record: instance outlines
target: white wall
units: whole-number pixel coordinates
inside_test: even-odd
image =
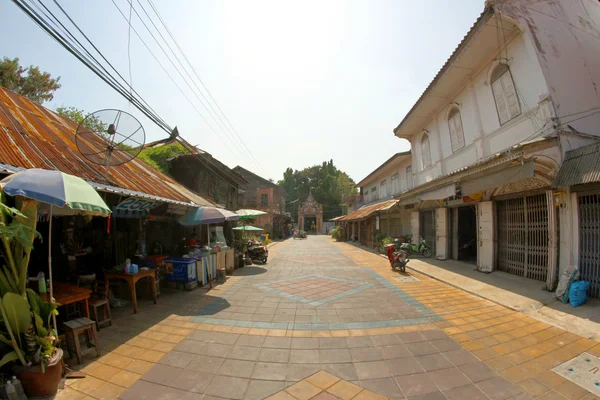
[[[520,25],[531,29],[528,33],[549,87],[558,115],[563,123],[567,122],[578,131],[594,135],[600,135],[600,113],[575,121],[569,121],[588,114],[582,114],[572,117],[561,117],[595,108],[600,106],[600,2],[593,0],[568,0],[556,1],[505,0],[497,2],[496,9],[516,21]]]
[[[406,191],[411,187],[410,183],[412,182],[412,174],[407,174],[406,169],[412,162],[411,157],[408,157],[400,162],[394,162],[390,165],[384,168],[372,177],[365,181],[361,187],[364,193],[364,203],[368,204],[376,201],[380,201],[392,199],[396,195]],[[397,173],[399,174],[400,190],[398,191],[393,190],[392,185],[392,176]],[[386,190],[387,194],[385,197],[381,197],[380,184],[385,178],[386,182]],[[377,195],[375,199],[371,191],[371,190],[375,186]]]
[[[497,57],[493,57],[489,62],[475,67],[476,73],[470,82],[465,82],[463,87],[436,115],[424,128],[422,132],[413,135],[411,143],[413,150],[414,167],[417,175],[417,184],[423,184],[439,176],[456,171],[492,154],[506,150],[512,146],[531,138],[540,132],[551,129],[552,106],[548,96],[549,92],[530,37],[521,33],[511,40],[502,55],[507,58],[520,102],[521,114],[501,126],[497,114],[496,105],[489,80],[492,72],[498,64]],[[448,113],[452,107],[459,107],[464,135],[465,147],[452,151],[448,121]],[[421,137],[428,131],[431,153],[432,165],[424,170],[421,149]]]

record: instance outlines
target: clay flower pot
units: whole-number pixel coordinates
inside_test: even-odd
[[[63,350],[57,347],[55,354],[50,360],[44,372],[42,372],[40,365],[26,367],[21,365],[14,365],[13,370],[14,374],[19,378],[26,394],[30,399],[52,397],[57,391],[59,382],[62,376],[62,364]]]

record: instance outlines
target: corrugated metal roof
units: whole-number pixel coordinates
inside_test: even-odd
[[[568,186],[590,183],[600,182],[600,143],[596,143],[566,152],[565,158],[554,181],[553,187]]]
[[[376,212],[380,211],[384,211],[388,210],[397,204],[399,200],[389,200],[382,202],[378,203],[364,206],[359,209],[354,211],[340,220],[343,221],[352,221],[361,220],[367,218]]]
[[[169,177],[137,158],[123,165],[110,167],[108,175],[109,183],[105,181],[105,168],[88,161],[79,153],[75,141],[75,134],[78,124],[16,94],[0,86],[0,162],[14,167],[52,169],[78,176],[90,182],[104,182],[106,185],[154,196],[175,202],[202,205],[213,205],[213,203],[193,193]],[[95,149],[94,143],[89,142],[90,149]]]

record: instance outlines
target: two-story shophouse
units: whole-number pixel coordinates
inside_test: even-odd
[[[394,130],[395,136],[411,141],[414,188],[395,197],[405,206],[411,204],[411,230],[414,237],[424,237],[439,259],[460,259],[467,249],[480,271],[499,270],[545,282],[547,288],[551,289],[556,285],[559,269],[578,262],[573,253],[573,214],[577,215],[576,204],[569,204],[569,196],[557,196],[552,186],[566,151],[594,141],[600,125],[600,114],[585,119],[586,112],[600,106],[600,33],[598,26],[600,7],[593,1],[507,1],[487,1],[483,12],[412,108]]]
[[[370,247],[374,246],[376,233],[380,232],[393,237],[403,236],[410,233],[410,211],[404,207],[400,207],[395,196],[407,190],[412,187],[411,151],[397,153],[356,184],[360,189],[360,196],[352,196],[341,204],[349,208],[349,213],[344,217],[340,219],[345,225],[346,240],[357,240],[362,244]]]

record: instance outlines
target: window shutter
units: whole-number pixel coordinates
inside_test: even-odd
[[[510,119],[508,110],[506,102],[504,96],[504,92],[502,82],[502,78],[496,80],[492,85],[492,89],[496,104],[498,115],[500,120],[500,124],[504,124]]]
[[[508,107],[509,114],[511,119],[520,114],[520,109],[518,99],[512,78],[509,72],[507,72],[501,77],[502,84]]]
[[[427,135],[424,135],[421,141],[421,150],[423,161],[423,168],[428,168],[431,164],[431,158],[430,145],[429,140]]]
[[[464,147],[465,143],[464,138],[464,133],[462,124],[461,115],[459,112],[454,118],[456,134],[456,146],[455,150],[457,150],[463,147]]]
[[[456,117],[456,115],[449,120],[449,124],[451,143],[452,149],[454,152],[457,148],[457,132],[455,123]]]

